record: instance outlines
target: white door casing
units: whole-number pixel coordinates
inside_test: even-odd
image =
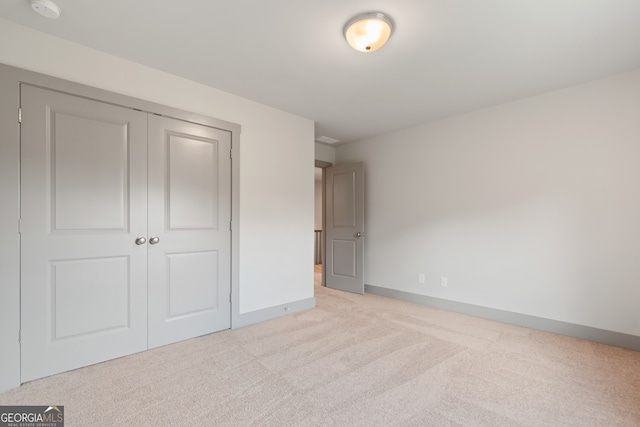
[[[334,166],[326,169],[326,259],[325,271],[326,286],[331,288],[363,294],[364,292],[364,167],[362,162]]]
[[[230,327],[230,208],[231,167],[229,156],[230,132],[22,84],[21,252],[22,256],[21,309],[21,378],[22,382],[144,350],[153,347]],[[145,238],[145,243],[135,244],[138,237]]]

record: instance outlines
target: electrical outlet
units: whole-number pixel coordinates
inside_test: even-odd
[[[421,284],[425,284],[426,279],[425,278],[425,274],[423,273],[419,273],[418,276],[418,283]]]
[[[448,281],[447,277],[441,277],[441,286],[444,287],[448,287]]]

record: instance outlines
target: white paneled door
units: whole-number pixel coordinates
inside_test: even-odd
[[[149,233],[149,347],[155,347],[230,327],[230,253],[231,141],[229,132],[186,122],[155,116],[149,116]]]
[[[223,131],[22,84],[21,89],[22,124],[21,129],[21,373],[23,382],[229,327],[230,257],[230,234],[228,230],[230,203],[229,132]]]

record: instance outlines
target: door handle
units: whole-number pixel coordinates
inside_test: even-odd
[[[355,235],[356,238],[364,237],[365,235],[365,233],[363,232],[357,232]]]
[[[157,244],[160,240],[159,237],[155,236],[154,236],[149,239],[149,243],[153,245]]]
[[[135,241],[136,245],[142,245],[146,243],[146,238],[144,237],[137,237]]]

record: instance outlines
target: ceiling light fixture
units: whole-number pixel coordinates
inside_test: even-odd
[[[378,49],[384,45],[391,35],[393,31],[393,22],[390,17],[380,12],[368,12],[356,16],[349,20],[344,27],[344,35],[349,44],[356,50],[362,52],[372,52]]]
[[[60,7],[51,0],[31,0],[30,2],[33,10],[39,14],[45,17],[53,19],[57,19],[60,17],[61,11]]]

